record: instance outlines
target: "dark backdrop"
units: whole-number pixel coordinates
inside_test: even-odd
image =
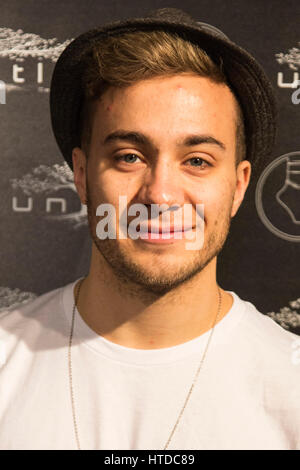
[[[299,26],[300,6],[298,0],[281,1],[277,0],[211,0],[161,1],[63,0],[12,0],[0,2],[0,79],[5,85],[5,98],[0,84],[0,152],[1,157],[0,194],[1,225],[0,310],[66,284],[87,273],[90,254],[90,241],[85,217],[72,181],[72,175],[68,174],[52,133],[49,112],[49,87],[52,71],[58,56],[69,41],[81,33],[108,21],[142,15],[153,8],[174,7],[183,9],[201,21],[213,24],[232,39],[252,53],[263,66],[274,86],[279,104],[279,134],[270,162],[262,172],[260,180],[251,182],[240,210],[232,222],[229,237],[218,260],[218,281],[224,289],[233,290],[244,299],[253,302],[260,311],[269,315],[289,330],[300,333],[300,162],[299,117],[300,59]],[[292,186],[286,186],[290,176],[287,163],[291,161],[298,172],[293,173]]]

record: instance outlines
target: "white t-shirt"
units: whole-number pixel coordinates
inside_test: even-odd
[[[226,291],[232,294],[234,301],[229,313],[217,324],[203,365],[185,410],[168,449],[218,449],[300,450],[300,338],[282,328],[232,291]],[[150,350],[139,350],[118,345],[99,336],[89,328],[76,309],[72,354],[72,369],[76,418],[81,449],[127,450],[131,449],[162,450],[173,428],[193,380],[210,332],[185,343],[173,347]],[[0,343],[3,363],[0,369],[0,450],[38,449],[76,449],[68,370],[68,349],[73,303],[73,289],[76,281],[45,294],[28,303],[2,313],[0,317]]]

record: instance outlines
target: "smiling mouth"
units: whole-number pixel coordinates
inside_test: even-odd
[[[148,225],[148,227],[139,226],[140,229],[140,233],[146,234],[147,233],[154,233],[159,234],[168,233],[183,232],[188,231],[195,228],[194,226],[183,227],[181,226],[176,227],[172,226],[166,227],[157,227]]]

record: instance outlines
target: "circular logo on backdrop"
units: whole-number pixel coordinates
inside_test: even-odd
[[[262,173],[258,181],[256,188],[255,201],[258,214],[261,220],[264,224],[272,233],[285,240],[295,242],[300,242],[300,152],[291,152],[283,155],[274,160]]]

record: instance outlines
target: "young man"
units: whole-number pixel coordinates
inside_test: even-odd
[[[51,86],[51,111],[53,130],[64,157],[74,172],[74,179],[81,202],[87,205],[90,231],[93,242],[90,270],[87,277],[45,294],[24,306],[7,312],[1,319],[1,338],[7,350],[7,361],[0,371],[1,390],[0,413],[0,449],[300,449],[299,367],[292,360],[292,345],[297,337],[283,329],[234,292],[221,289],[216,280],[217,257],[227,237],[231,221],[242,202],[253,170],[261,159],[270,152],[274,140],[275,120],[274,102],[270,84],[255,60],[212,26],[196,22],[179,10],[163,8],[144,18],[106,26],[82,35],[69,45],[57,62]],[[137,214],[133,211],[136,203],[143,214],[136,226],[139,236],[122,236]],[[112,208],[116,209],[107,220],[111,236],[105,238],[101,222]],[[183,224],[183,207],[190,207],[188,225]],[[151,209],[163,204],[161,213],[154,217]]]

